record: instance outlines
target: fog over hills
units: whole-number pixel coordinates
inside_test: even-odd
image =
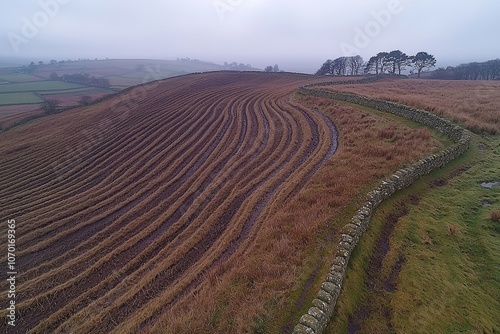
[[[6,3],[0,15],[1,24],[0,55],[11,58],[18,57],[27,59],[78,58],[174,59],[187,57],[220,63],[235,61],[261,68],[278,63],[283,70],[313,73],[325,59],[359,53],[365,59],[381,51],[399,49],[411,55],[424,50],[436,56],[438,67],[497,58],[500,54],[500,47],[497,42],[499,2],[483,0],[472,2],[441,1],[383,0],[346,2],[318,0],[305,2],[297,0],[255,1],[234,1],[224,0],[168,2],[153,0],[143,4],[108,1],[33,0]]]

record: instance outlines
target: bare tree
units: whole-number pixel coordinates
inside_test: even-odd
[[[51,114],[56,113],[60,103],[56,100],[48,99],[43,102],[42,107],[44,110],[46,114]]]
[[[333,71],[335,75],[346,75],[347,67],[347,57],[340,57],[333,60],[332,65]]]
[[[364,63],[363,58],[359,55],[355,55],[357,56],[348,57],[348,65],[350,69],[350,74],[353,75],[358,75]]]

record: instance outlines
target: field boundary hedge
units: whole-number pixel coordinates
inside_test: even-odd
[[[454,143],[437,154],[431,155],[418,161],[409,167],[401,169],[389,177],[380,182],[374,189],[367,193],[365,202],[357,211],[350,221],[341,230],[341,241],[337,244],[332,266],[317,295],[307,313],[302,316],[294,329],[293,334],[313,334],[323,333],[331,318],[338,298],[341,291],[350,256],[363,234],[367,230],[372,216],[378,206],[386,199],[396,192],[409,186],[417,179],[445,165],[458,157],[469,149],[471,138],[470,133],[465,129],[429,112],[392,102],[364,97],[356,94],[342,93],[331,91],[315,89],[311,87],[330,85],[374,82],[379,79],[376,75],[365,79],[342,82],[327,82],[308,85],[302,87],[297,91],[304,95],[310,95],[348,102],[401,116],[429,127],[448,136]]]

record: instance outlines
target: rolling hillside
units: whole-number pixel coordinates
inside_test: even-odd
[[[14,217],[18,223],[18,242],[21,246],[16,264],[22,268],[18,290],[21,318],[16,328],[20,331],[32,328],[38,333],[74,328],[84,332],[122,330],[145,325],[198,286],[205,276],[247,245],[270,211],[295,195],[307,181],[335,152],[337,135],[332,122],[322,114],[293,106],[284,97],[309,78],[299,76],[228,73],[187,76],[137,87],[99,104],[42,119],[5,134],[0,147],[2,177],[2,218]]]
[[[338,233],[363,197],[364,190],[393,171],[442,148],[444,143],[427,128],[376,111],[322,98],[302,96],[296,92],[302,85],[321,81],[325,78],[283,73],[244,72],[214,72],[182,76],[135,86],[95,104],[40,118],[0,134],[0,194],[5,200],[0,203],[1,219],[16,221],[16,264],[18,272],[16,290],[17,332],[48,333],[80,332],[85,333],[203,333],[257,331],[290,332],[329,268]],[[5,235],[7,226],[0,228]]]

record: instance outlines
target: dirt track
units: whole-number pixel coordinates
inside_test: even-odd
[[[327,116],[291,103],[289,97],[300,85],[313,80],[309,77],[283,74],[243,73],[228,72],[185,76],[139,87],[100,104],[49,117],[4,134],[0,146],[0,197],[7,199],[0,204],[3,219],[17,219],[19,246],[17,264],[19,268],[18,307],[21,312],[16,331],[55,332],[76,330],[80,332],[124,332],[144,326],[204,280],[207,274],[252,240],[252,232],[266,222],[266,212],[295,195],[320,166],[334,154],[337,145],[336,130]]]

